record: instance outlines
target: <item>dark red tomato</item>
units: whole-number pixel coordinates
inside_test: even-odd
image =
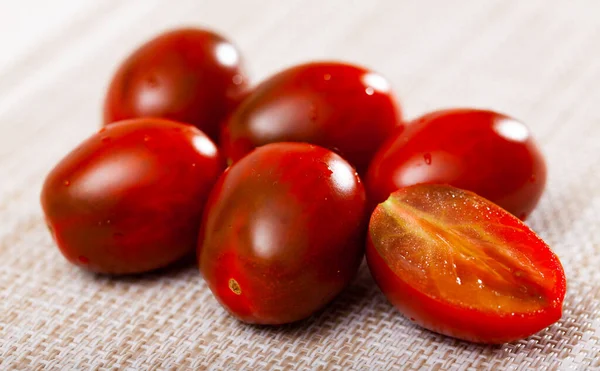
[[[244,322],[260,324],[283,324],[303,319],[326,305],[347,285],[355,275],[363,256],[366,227],[366,195],[359,178],[352,167],[338,155],[321,147],[302,143],[277,143],[260,147],[228,169],[221,177],[213,189],[206,208],[198,248],[201,271],[210,289],[222,305],[233,315]]]
[[[402,187],[422,183],[444,183],[472,191],[494,202],[524,220],[536,206],[542,194],[546,180],[546,165],[541,153],[525,125],[514,119],[496,112],[471,109],[455,109],[434,112],[426,115],[408,125],[406,130],[384,144],[373,159],[366,180],[368,193],[371,201],[378,203],[383,201],[394,191]]]
[[[485,343],[502,343],[524,338],[539,331],[560,319],[566,287],[565,275],[559,259],[537,235],[517,218],[491,202],[471,192],[444,185],[417,185],[398,190],[376,208],[370,220],[366,257],[373,277],[385,295],[404,315],[427,329],[464,340]]]
[[[206,30],[188,28],[175,30],[161,35],[143,45],[124,61],[113,78],[106,96],[104,110],[104,120],[105,124],[120,120],[141,117],[160,117],[195,125],[216,141],[220,125],[224,118],[239,102],[246,88],[246,76],[241,64],[240,54],[234,45],[219,35]]]
[[[214,143],[205,135],[194,127],[160,119],[135,119],[114,124],[93,135],[63,159],[47,176],[41,195],[41,201],[47,223],[60,250],[69,261],[94,272],[117,274],[141,273],[162,267],[183,257],[195,248],[202,212],[210,190],[224,169],[224,163]]]
[[[351,163],[361,174],[365,172],[372,157],[382,142],[401,126],[399,109],[396,105],[388,82],[381,75],[363,68],[341,63],[324,62],[299,65],[276,74],[259,85],[254,90],[231,115],[223,127],[221,146],[229,161],[235,162],[256,147],[272,142],[306,142],[319,145],[336,151]]]

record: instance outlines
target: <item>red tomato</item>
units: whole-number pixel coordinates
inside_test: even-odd
[[[233,162],[237,161],[254,148],[268,143],[279,142],[306,142],[319,145],[338,152],[354,166],[361,174],[365,172],[372,157],[382,142],[400,126],[400,111],[396,105],[388,82],[378,74],[363,68],[347,64],[322,62],[299,65],[276,74],[259,85],[242,103],[229,118],[223,128],[221,144],[226,157]]]
[[[203,209],[210,190],[223,170],[225,164],[212,141],[195,127],[159,119],[137,119],[114,124],[93,135],[63,159],[48,175],[42,190],[41,201],[47,223],[60,250],[69,261],[91,271],[114,274],[124,274],[144,272],[168,265],[194,250]]]
[[[198,247],[201,272],[214,295],[231,314],[244,322],[262,324],[283,324],[306,318],[332,300],[354,277],[363,257],[366,228],[366,195],[360,180],[351,166],[337,154],[323,148],[303,143],[277,143],[260,147],[228,169],[221,177],[213,189],[205,211]]]
[[[561,316],[566,287],[564,272],[558,258],[538,236],[518,219],[493,203],[471,192],[444,185],[416,185],[396,191],[385,202],[378,205],[371,218],[366,254],[369,267],[376,282],[387,297],[404,315],[427,329],[468,341],[487,343],[503,343],[527,337],[557,321]]]
[[[371,201],[379,203],[383,201],[394,191],[402,187],[422,183],[445,183],[474,192],[494,202],[520,218],[525,219],[535,207],[541,197],[546,181],[546,165],[543,157],[525,125],[507,116],[495,112],[471,109],[455,109],[430,113],[408,125],[406,130],[384,144],[373,159],[366,179],[367,189]]]
[[[217,34],[206,30],[192,28],[175,30],[161,35],[143,45],[124,61],[111,82],[105,101],[104,112],[104,120],[105,124],[124,119],[153,116],[165,118],[195,125],[216,141],[219,131],[219,126],[224,118],[239,102],[246,88],[246,78],[241,63],[240,53],[230,42]]]

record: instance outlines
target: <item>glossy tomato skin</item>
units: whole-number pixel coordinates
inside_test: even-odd
[[[364,234],[366,230],[366,195],[360,180],[351,166],[337,154],[320,147],[302,143],[276,143],[260,147],[229,168],[221,177],[213,189],[206,208],[198,245],[199,266],[205,280],[218,301],[235,317],[247,323],[264,324],[283,324],[306,318],[329,303],[354,277],[364,254]]]
[[[526,296],[522,290],[528,285],[535,286],[531,283],[508,289],[518,291],[522,296],[520,300],[538,300],[544,303],[529,311],[515,308],[498,310],[487,301],[486,291],[493,285],[483,277],[479,281],[479,293],[470,293],[477,303],[460,303],[460,299],[454,302],[445,299],[443,294],[420,290],[420,283],[411,279],[409,275],[401,275],[392,268],[404,264],[415,265],[415,261],[403,253],[403,262],[384,258],[380,250],[384,240],[395,235],[402,235],[402,231],[390,225],[384,225],[383,204],[378,205],[370,220],[366,251],[366,258],[371,273],[378,286],[390,302],[406,317],[425,328],[442,334],[477,343],[499,344],[525,338],[560,320],[562,313],[562,305],[566,290],[566,281],[563,269],[558,259],[545,243],[518,219],[490,202],[474,194],[461,190],[451,191],[455,195],[466,192],[468,198],[480,198],[480,204],[486,211],[467,209],[459,212],[474,213],[473,218],[480,227],[492,226],[501,237],[507,239],[516,249],[521,251],[528,262],[537,262],[539,271],[544,271],[543,279],[547,286],[539,290],[541,298]],[[461,272],[460,258],[444,256],[444,262],[436,261],[440,254],[430,253],[425,268],[437,271],[447,269],[449,261],[454,263],[454,273]],[[436,187],[453,188],[449,186],[429,185],[418,185],[401,189],[393,193],[390,199],[403,192],[419,193],[426,187]],[[454,287],[457,289],[478,277],[471,269],[462,269],[462,283],[459,278]],[[507,279],[523,284],[523,278],[528,279],[526,274],[514,273],[523,267],[516,264],[508,268],[514,277]],[[490,255],[485,259],[492,259],[504,256],[510,257],[501,263],[511,265],[510,254],[504,255],[500,253],[496,256]],[[454,282],[438,282],[436,286],[452,287]],[[375,230],[388,230],[387,237],[382,237]],[[449,230],[465,220],[455,220],[453,225],[448,225]],[[395,246],[399,249],[413,248],[407,244]],[[425,246],[421,246],[422,254],[427,254]],[[451,244],[455,249],[460,244]],[[437,235],[444,237],[445,231]],[[409,234],[416,230],[413,226]],[[482,247],[475,244],[474,249]],[[431,196],[432,192],[424,191]],[[455,200],[446,200],[450,203]]]
[[[224,169],[224,163],[214,143],[199,130],[191,126],[164,120],[144,118],[119,122],[102,129],[85,141],[63,159],[47,176],[41,194],[41,202],[48,226],[62,254],[72,263],[94,272],[113,274],[128,274],[145,272],[165,266],[194,251],[203,209],[210,190]]]
[[[523,220],[528,216],[538,203],[546,184],[546,164],[543,156],[525,125],[505,115],[491,111],[472,109],[452,109],[429,113],[407,125],[406,130],[396,135],[382,146],[371,163],[366,181],[369,197],[373,203],[383,202],[393,191],[403,187],[423,183],[443,183],[472,191],[492,201]]]
[[[239,52],[234,45],[220,35],[207,30],[192,28],[183,28],[164,33],[146,43],[130,55],[122,64],[112,79],[105,99],[104,110],[104,123],[109,124],[116,121],[140,117],[158,117],[195,125],[215,141],[218,137],[220,124],[226,116],[241,100],[247,88],[247,80]]]
[[[230,116],[223,127],[221,146],[228,160],[235,162],[256,147],[275,142],[307,142],[328,148],[340,154],[354,166],[360,174],[364,174],[372,157],[380,145],[396,130],[402,130],[401,112],[395,101],[388,82],[380,75],[364,68],[348,64],[331,62],[316,62],[292,67],[274,75],[256,87],[252,92]]]

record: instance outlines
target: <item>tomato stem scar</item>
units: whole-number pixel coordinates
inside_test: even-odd
[[[241,295],[242,291],[240,286],[236,280],[232,278],[230,278],[228,283],[229,285],[230,290],[235,294],[237,295]]]

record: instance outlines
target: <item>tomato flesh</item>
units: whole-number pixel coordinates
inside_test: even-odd
[[[93,135],[65,157],[47,176],[42,190],[41,201],[47,223],[60,250],[70,262],[91,271],[112,274],[126,274],[139,273],[163,267],[193,252],[204,206],[210,190],[224,169],[224,163],[214,143],[205,135],[194,127],[160,119],[136,119],[115,123]]]
[[[218,140],[219,128],[222,121],[231,110],[235,108],[244,95],[247,88],[247,81],[239,52],[233,44],[220,35],[207,30],[191,28],[183,28],[164,33],[144,44],[125,60],[112,79],[105,99],[104,112],[104,123],[108,124],[121,120],[142,117],[159,117],[194,125],[214,140]]]
[[[366,193],[354,169],[338,155],[324,148],[303,143],[275,143],[261,147],[231,166],[221,177],[211,193],[205,212],[198,244],[198,253],[200,269],[210,289],[222,305],[233,315],[244,322],[262,324],[283,324],[306,318],[330,302],[353,278],[363,257],[366,228]]]
[[[325,62],[316,62],[292,67],[272,76],[257,86],[226,121],[221,138],[221,146],[227,159],[234,163],[258,146],[276,142],[307,142],[328,148],[340,154],[354,166],[361,175],[365,172],[371,159],[379,147],[394,131],[402,128],[400,109],[395,102],[389,83],[380,75],[364,68],[343,63]]]
[[[546,181],[546,167],[544,158],[526,126],[520,122],[505,115],[491,111],[472,109],[452,109],[429,113],[407,125],[406,130],[397,134],[380,147],[370,166],[366,180],[369,197],[374,204],[384,201],[394,190],[416,184],[427,183],[449,184],[456,187],[469,190],[494,202],[523,220],[532,212],[541,197]]]
[[[561,316],[566,284],[563,269],[557,257],[539,237],[517,218],[491,202],[471,192],[444,185],[417,185],[398,190],[376,208],[371,218],[367,248],[367,260],[373,276],[385,295],[400,311],[420,325],[434,331],[469,341],[488,343],[502,343],[526,337],[557,321]]]

